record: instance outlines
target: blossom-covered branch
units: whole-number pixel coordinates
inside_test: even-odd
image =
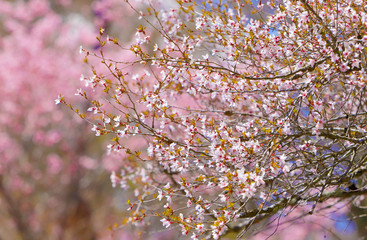
[[[125,222],[142,223],[158,217],[165,227],[179,225],[184,235],[190,234],[193,240],[210,236],[215,239],[241,226],[241,235],[259,220],[269,218],[288,207],[310,204],[312,214],[320,203],[327,204],[329,199],[357,198],[365,193],[366,153],[366,66],[367,16],[364,1],[285,0],[252,6],[254,18],[243,13],[245,6],[241,1],[207,1],[200,4],[189,0],[174,2],[169,10],[158,1],[152,1],[148,10],[140,10],[128,3],[138,13],[143,25],[137,28],[135,41],[127,51],[131,56],[131,61],[114,60],[105,55],[103,48],[108,43],[122,50],[127,49],[115,39],[107,39],[102,28],[98,39],[102,47],[99,55],[85,51],[87,58],[98,57],[108,70],[107,75],[95,71],[92,77],[83,79],[88,86],[106,95],[100,99],[90,98],[84,91],[79,94],[91,103],[91,115],[79,114],[93,123],[92,129],[97,136],[110,135],[113,140],[107,151],[124,151],[130,155],[120,173],[112,172],[111,179],[114,184],[126,188],[134,184],[139,191],[136,201],[129,201],[131,216]],[[135,147],[128,143],[134,138],[146,145]],[[348,189],[353,183],[357,189]]]

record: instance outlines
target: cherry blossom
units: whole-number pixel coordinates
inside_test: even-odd
[[[270,224],[271,219],[287,209],[300,208],[305,205],[311,206],[309,215],[319,211],[318,205],[332,206],[331,199],[354,200],[365,193],[363,174],[367,171],[365,154],[366,78],[366,13],[363,7],[351,1],[292,0],[274,1],[248,7],[253,9],[251,16],[246,13],[246,5],[237,0],[224,2],[210,1],[200,4],[193,1],[176,1],[176,5],[166,7],[159,1],[152,1],[146,10],[136,8],[128,1],[128,5],[139,14],[141,24],[130,47],[116,41],[112,43],[118,49],[134,56],[128,61],[105,57],[105,44],[108,39],[102,28],[99,35],[100,52],[86,56],[99,58],[109,73],[93,71],[91,83],[86,86],[105,94],[100,98],[82,94],[94,109],[84,119],[94,125],[93,130],[97,136],[106,135],[130,157],[124,161],[125,167],[135,170],[117,177],[139,186],[139,193],[134,202],[138,208],[131,208],[131,216],[124,222],[148,224],[158,218],[165,228],[175,225],[181,226],[182,233],[193,238],[219,238],[227,233],[238,232],[237,239],[250,232],[251,227],[262,220]],[[142,143],[140,150],[132,149],[125,141],[137,139]],[[347,190],[342,186],[358,182],[356,191]],[[117,126],[112,120],[119,116]]]

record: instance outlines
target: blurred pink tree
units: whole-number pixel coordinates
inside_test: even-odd
[[[61,92],[73,96],[79,83],[80,74],[86,69],[78,50],[81,45],[91,48],[98,47],[94,23],[99,25],[103,17],[103,25],[122,17],[112,14],[118,9],[122,12],[122,8],[116,7],[117,1],[50,1],[42,0],[20,1],[6,1],[0,0],[0,70],[0,194],[0,238],[11,239],[96,239],[108,234],[108,226],[113,224],[118,218],[112,204],[113,196],[106,184],[102,168],[114,169],[114,163],[106,158],[101,163],[103,152],[99,150],[103,144],[103,140],[96,141],[90,138],[87,133],[90,129],[89,125],[61,107],[54,104],[55,97]],[[89,4],[93,5],[98,14],[94,14]],[[81,103],[86,109],[88,103]]]

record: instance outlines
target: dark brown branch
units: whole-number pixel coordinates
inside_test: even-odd
[[[16,226],[17,231],[21,238],[21,239],[26,240],[34,240],[38,238],[34,237],[28,226],[25,221],[23,216],[19,208],[14,200],[6,189],[3,183],[3,176],[0,176],[0,193],[4,202],[7,206],[6,207],[9,214],[14,222]]]

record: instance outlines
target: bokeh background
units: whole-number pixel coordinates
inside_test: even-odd
[[[117,170],[123,159],[119,156],[105,156],[106,139],[94,137],[90,130],[90,125],[64,106],[56,105],[54,100],[61,93],[68,97],[72,103],[78,102],[82,108],[88,108],[87,104],[80,101],[74,94],[81,84],[79,80],[81,74],[90,74],[90,69],[79,53],[80,46],[98,52],[97,36],[99,27],[103,27],[127,41],[133,34],[134,28],[132,11],[122,5],[121,1],[109,0],[33,0],[25,1],[21,0],[9,1],[0,0],[0,239],[130,239],[138,239],[138,235],[131,230],[117,231],[115,225],[120,223],[123,215],[123,204],[129,194],[112,188],[109,178],[110,171]]]

